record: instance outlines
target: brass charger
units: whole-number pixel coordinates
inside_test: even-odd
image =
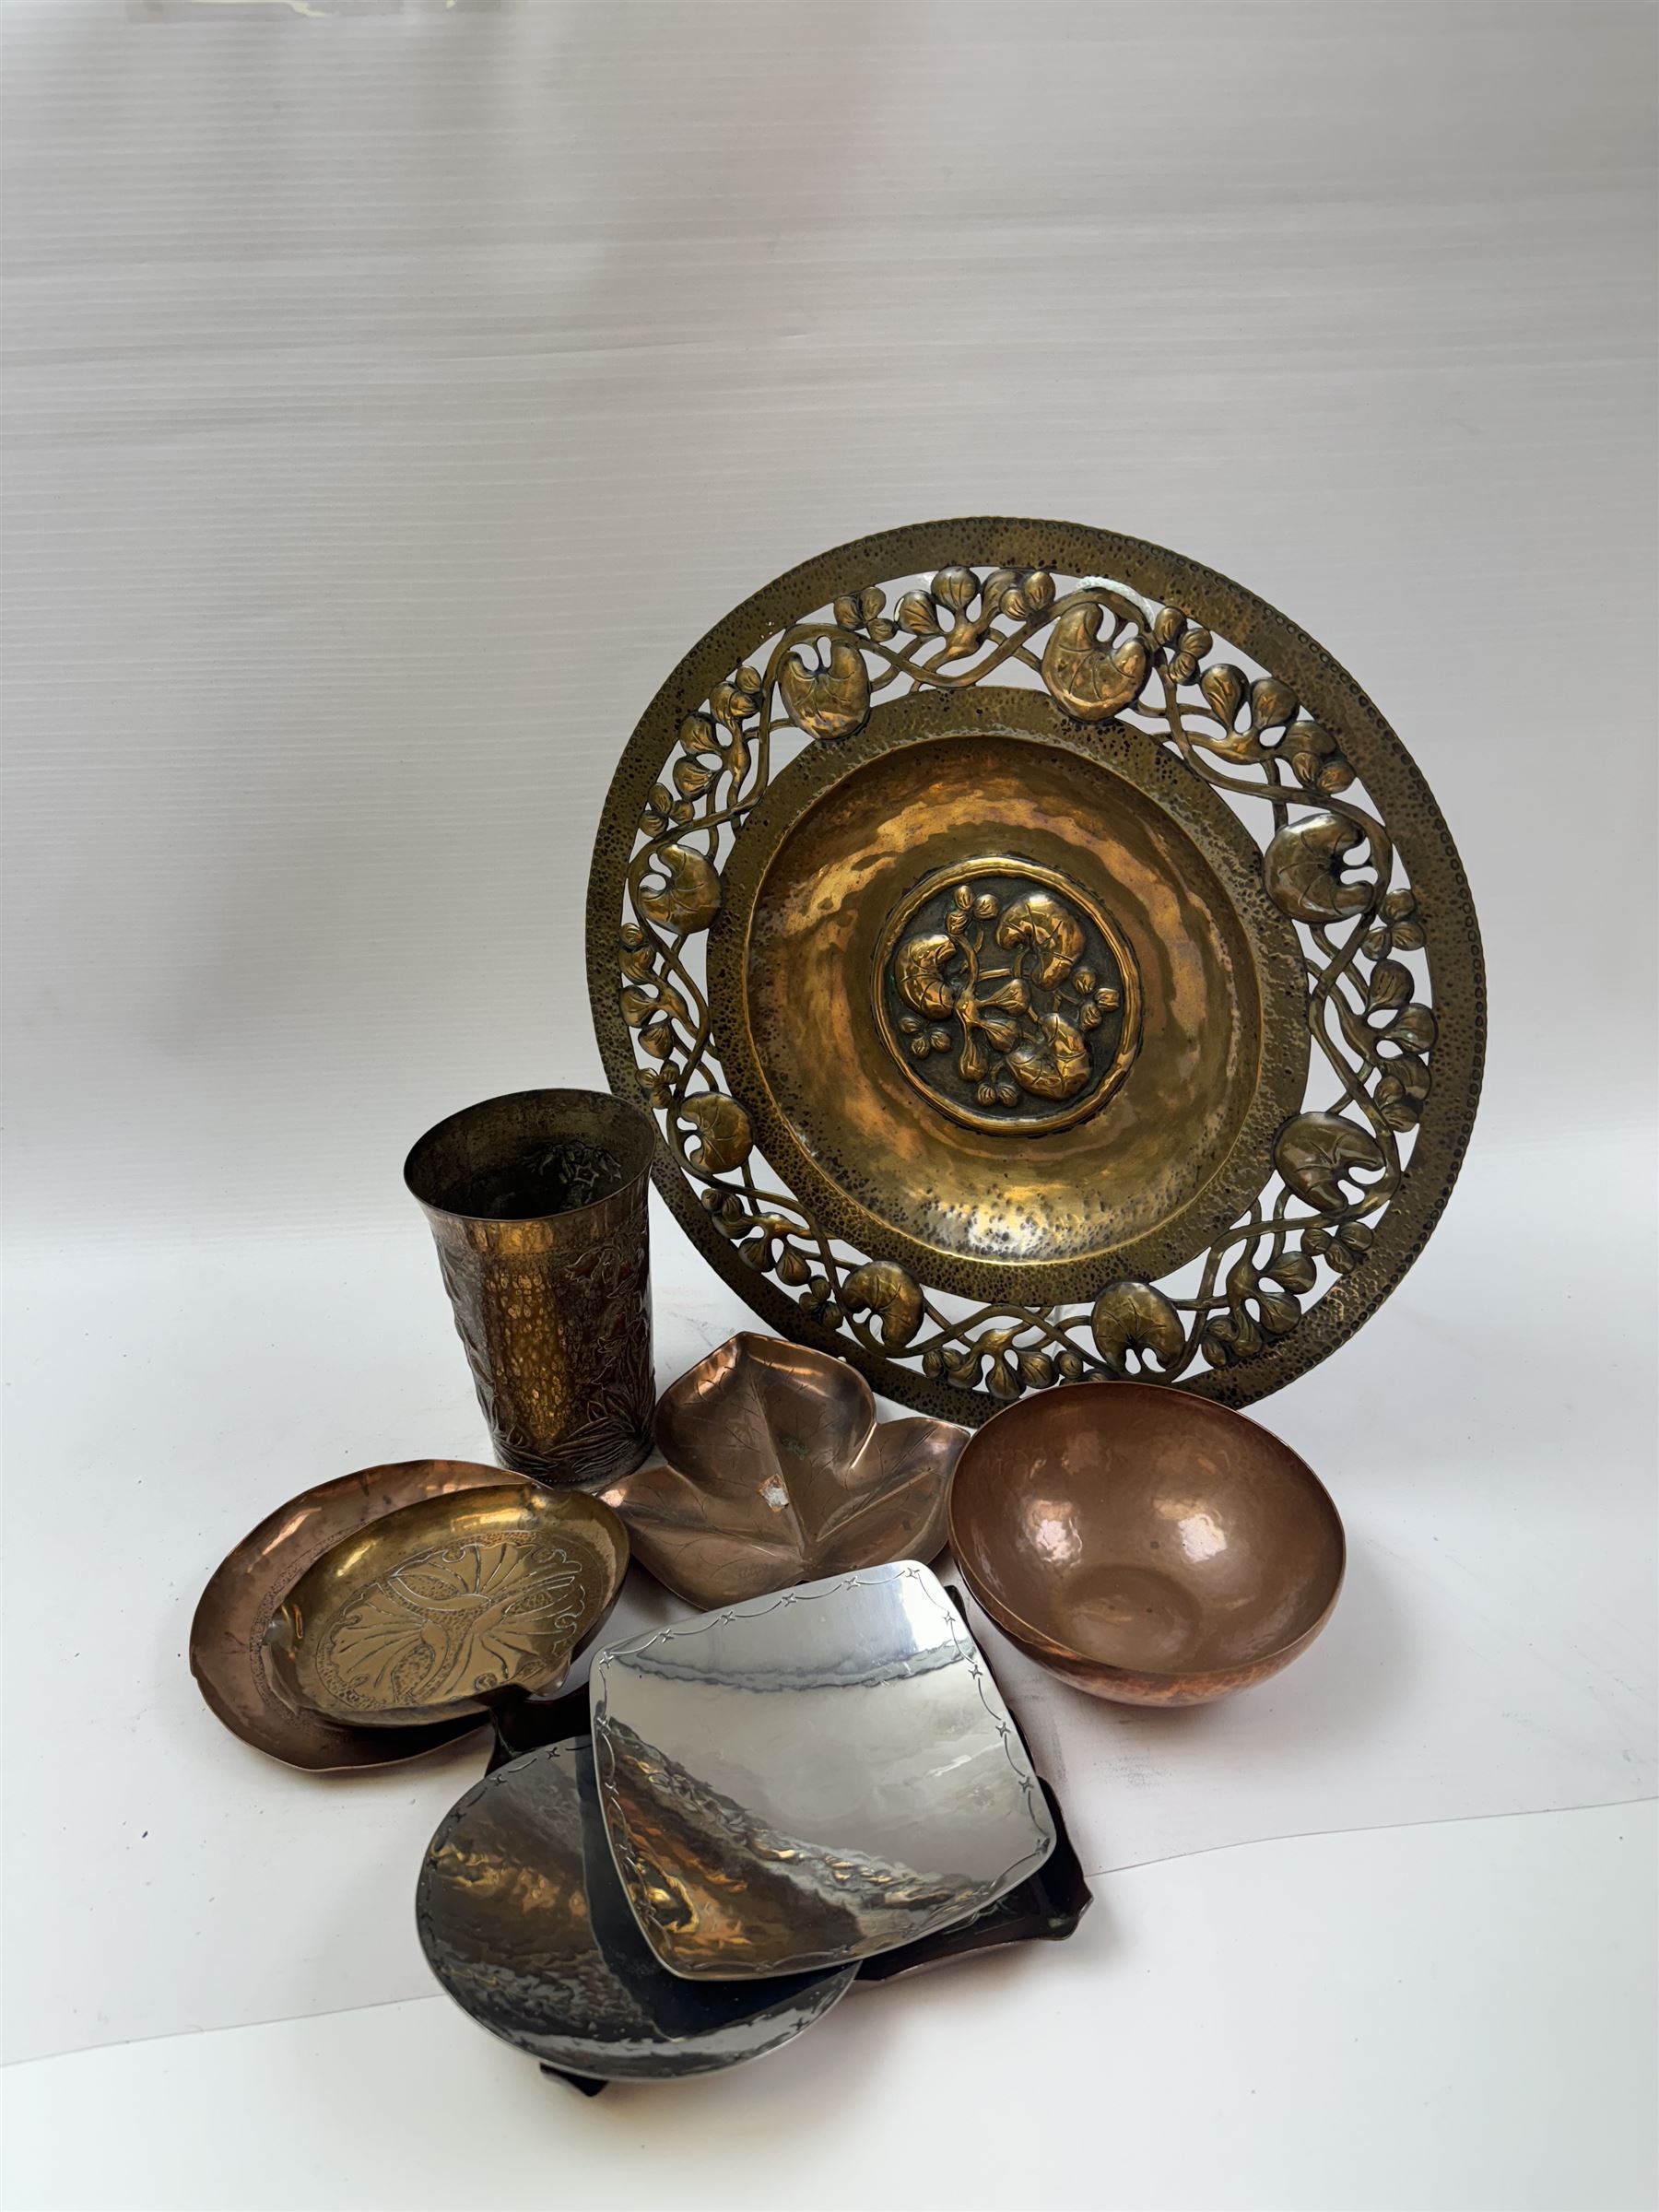
[[[1366,1320],[1411,1263],[1444,1205],[1472,1124],[1484,1042],[1484,983],[1474,912],[1457,855],[1426,782],[1376,708],[1312,638],[1229,579],[1143,541],[1059,523],[981,517],[900,529],[838,548],[777,580],[717,624],[668,677],[629,742],[607,798],[590,882],[587,962],[595,1028],[614,1089],[641,1094],[659,1117],[658,1185],[697,1243],[774,1330],[855,1364],[880,1392],[929,1414],[970,1423],[1051,1382],[1136,1375],[1241,1406],[1300,1374]]]

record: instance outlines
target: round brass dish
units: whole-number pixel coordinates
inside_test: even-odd
[[[318,1772],[403,1762],[477,1727],[480,1715],[468,1711],[420,1728],[346,1726],[290,1701],[273,1678],[265,1646],[266,1632],[284,1599],[309,1566],[343,1540],[404,1506],[424,1499],[499,1487],[504,1479],[500,1466],[442,1460],[419,1460],[359,1469],[312,1488],[271,1513],[237,1545],[210,1579],[196,1607],[189,1641],[190,1665],[206,1703],[224,1725],[249,1745],[293,1767]]]
[[[498,1487],[408,1505],[335,1546],[309,1569],[286,1597],[266,1636],[274,1675],[291,1700],[342,1722],[412,1726],[479,1706],[501,1690],[547,1691],[563,1680],[577,1643],[609,1611],[629,1560],[626,1533],[610,1509],[579,1492],[548,1493],[527,1482],[503,1482]]]
[[[1399,1280],[1444,1206],[1472,1122],[1484,1041],[1484,979],[1468,888],[1430,793],[1379,712],[1309,637],[1229,580],[1144,542],[1060,524],[982,518],[891,532],[827,554],[757,594],[688,653],[641,721],[612,784],[590,879],[588,961],[596,1028],[614,1088],[641,1091],[660,1118],[659,1186],[701,1248],[774,1329],[851,1360],[887,1395],[967,1423],[1050,1382],[1135,1375],[1240,1405],[1276,1388],[1342,1342]]]
[[[1277,1437],[1227,1408],[1147,1385],[1114,1382],[1064,1388],[1005,1411],[973,1436],[957,1466],[948,1506],[953,1553],[972,1594],[997,1626],[1028,1655],[1096,1697],[1135,1704],[1183,1705],[1207,1701],[1273,1676],[1308,1647],[1328,1620],[1343,1580],[1346,1543],[1335,1506],[1312,1470]]]

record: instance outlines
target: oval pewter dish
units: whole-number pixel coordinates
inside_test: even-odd
[[[596,2080],[662,2079],[723,2070],[778,2049],[817,2021],[842,1996],[855,1976],[853,1967],[783,1980],[724,1985],[688,1983],[659,1966],[635,1921],[617,1873],[597,1798],[591,1740],[584,1736],[531,1751],[486,1777],[452,1808],[432,1840],[419,1877],[416,1915],[422,1949],[442,1988],[481,2026],[547,2065]]]

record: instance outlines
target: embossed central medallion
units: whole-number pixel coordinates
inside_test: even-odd
[[[1037,1134],[1066,1128],[1097,1111],[1125,1077],[1139,1041],[1141,994],[1138,972],[1126,940],[1090,895],[1055,871],[1001,855],[973,858],[932,875],[911,888],[888,919],[877,948],[873,989],[880,1033],[908,1078],[935,1106],[968,1126],[994,1132]]]

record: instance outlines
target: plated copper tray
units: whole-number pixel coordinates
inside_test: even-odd
[[[1233,582],[1148,543],[1059,524],[986,519],[919,525],[840,548],[777,581],[718,624],[671,674],[629,741],[608,796],[589,889],[589,988],[610,1081],[654,1108],[665,1138],[658,1184],[700,1246],[774,1329],[851,1359],[889,1397],[965,1422],[1049,1382],[1135,1373],[1241,1405],[1279,1386],[1340,1344],[1400,1279],[1443,1207],[1473,1122],[1484,1040],[1484,983],[1474,910],[1455,850],[1424,780],[1377,710],[1313,640]]]

